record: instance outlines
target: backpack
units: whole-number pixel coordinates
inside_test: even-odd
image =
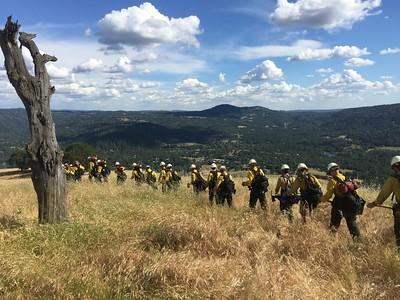
[[[157,180],[155,176],[153,176],[153,173],[147,172],[146,181],[148,184],[155,183]]]
[[[181,181],[181,177],[174,171],[172,172],[170,173],[172,173],[172,177],[171,178],[172,182],[176,183],[180,183]]]
[[[102,170],[102,174],[104,177],[108,177],[110,175],[111,171],[107,166],[104,166]]]
[[[254,179],[251,185],[251,188],[255,190],[263,192],[267,192],[268,191],[269,183],[268,177],[260,173],[261,169],[257,171],[254,177]]]
[[[235,192],[235,185],[233,181],[230,178],[229,174],[225,175],[220,175],[224,177],[224,179],[221,183],[219,187],[219,192],[225,193],[229,193],[230,194]]]
[[[212,189],[215,187],[217,179],[217,171],[214,172],[210,171],[210,172],[212,175],[210,182],[208,183],[208,187]]]
[[[196,179],[194,184],[197,188],[198,190],[205,191],[207,187],[207,181],[201,176],[200,172],[196,172]]]
[[[355,192],[359,187],[357,183],[353,180],[342,180],[336,177],[332,177],[337,181],[337,186],[336,184],[335,190],[339,197],[340,197],[345,201],[342,204],[344,210],[352,211],[357,215],[363,215],[364,208],[366,201],[362,198]]]
[[[349,193],[352,193],[359,188],[358,183],[353,180],[342,180],[335,176],[334,179],[337,183],[335,189],[335,190],[339,195],[343,195],[343,196]]]
[[[304,176],[303,181],[305,184],[306,189],[302,192],[310,196],[322,196],[322,194],[323,194],[321,189],[312,179],[310,174],[308,174]]]

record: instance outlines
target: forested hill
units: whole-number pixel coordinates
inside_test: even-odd
[[[181,111],[177,112],[151,111],[128,112],[124,111],[55,111],[54,116],[59,141],[64,146],[71,143],[82,142],[90,144],[98,150],[99,154],[111,161],[118,160],[127,164],[134,160],[140,160],[156,164],[160,159],[173,161],[182,168],[190,162],[208,163],[214,159],[219,159],[232,167],[242,166],[251,157],[258,159],[268,169],[277,170],[281,163],[286,162],[294,166],[301,160],[316,168],[324,169],[328,161],[336,161],[359,176],[368,180],[381,182],[388,173],[388,161],[392,155],[400,153],[400,104],[378,106],[329,111],[276,111],[261,107],[238,107],[225,104],[201,111]],[[5,162],[16,147],[20,147],[28,141],[29,134],[26,114],[23,109],[0,110],[0,161]]]

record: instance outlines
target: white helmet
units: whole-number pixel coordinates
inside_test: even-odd
[[[162,167],[166,165],[165,162],[161,162],[160,165],[160,167]]]
[[[396,164],[400,163],[400,156],[394,156],[391,160],[391,165],[392,167]]]
[[[328,173],[332,168],[339,168],[339,165],[336,163],[332,162],[328,164],[327,169]]]
[[[121,163],[117,162],[116,161],[115,166],[119,166],[120,164]]]
[[[255,159],[254,159],[250,159],[249,164],[250,165],[258,164],[257,163]]]
[[[137,163],[134,162],[132,165],[133,167],[137,167]]]
[[[196,169],[196,165],[195,164],[191,164],[190,169]]]
[[[222,171],[226,170],[226,166],[222,165],[221,167],[220,165],[220,170]]]
[[[301,163],[297,166],[297,170],[304,169],[308,170],[308,168],[306,164],[305,163]]]
[[[97,163],[101,163],[101,160],[99,159],[98,158]]]
[[[217,167],[218,166],[214,163],[211,164],[211,169],[216,169]]]
[[[284,163],[281,167],[281,170],[290,170],[290,169],[289,165],[285,164]]]
[[[169,163],[166,167],[168,168],[172,168],[172,164]]]

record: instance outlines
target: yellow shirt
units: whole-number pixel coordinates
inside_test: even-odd
[[[167,172],[165,168],[161,168],[160,173],[158,178],[158,182],[161,183],[166,183],[167,179]]]
[[[98,165],[96,168],[96,172],[99,174],[102,172],[103,168],[102,166]]]
[[[208,183],[210,183],[215,177],[216,179],[217,180],[220,175],[220,172],[218,171],[210,171],[208,175],[207,182]]]
[[[132,179],[141,180],[143,175],[144,175],[141,169],[133,169],[132,172],[132,177],[131,177]]]
[[[294,181],[295,180],[293,176],[286,177],[284,176],[280,176],[278,179],[277,184],[275,188],[275,194],[278,194],[280,190],[286,190],[293,185]]]
[[[75,166],[70,166],[69,169],[69,173],[72,175],[74,175],[78,168]]]
[[[335,193],[335,189],[338,183],[334,178],[330,178],[330,179],[327,185],[327,190],[325,194],[321,197],[321,202],[326,202],[330,200]],[[345,181],[345,177],[343,174],[339,173],[338,174],[337,176],[340,180]]]
[[[248,171],[247,176],[247,181],[242,184],[245,186],[251,186],[258,171],[262,177],[263,175],[264,177],[264,173],[262,169],[257,167],[258,166],[254,166],[251,170]]]
[[[386,181],[382,187],[380,192],[377,197],[375,202],[379,205],[383,203],[390,195],[392,193],[396,194],[395,195],[397,203],[398,202],[400,201],[400,179],[390,176]]]
[[[303,176],[302,176],[297,176],[292,185],[290,191],[292,194],[296,194],[299,189],[301,190],[299,191],[305,191],[307,187],[306,188],[306,184],[304,181]],[[314,175],[310,174],[306,174],[308,175],[303,175],[306,176],[310,176],[311,181],[317,186],[321,188],[321,185],[317,178]]]
[[[167,182],[171,182],[173,178],[173,173],[177,175],[179,174],[175,171],[171,170],[167,170],[166,173],[166,180]]]
[[[147,180],[153,181],[156,182],[157,178],[157,173],[154,171],[150,169],[146,170],[146,176]]]
[[[200,178],[204,180],[204,179],[201,173],[197,170],[193,170],[191,173],[191,184],[193,184],[198,181],[198,178]]]
[[[125,170],[125,168],[123,167],[118,167],[115,169],[115,173],[118,174],[123,174]]]
[[[233,179],[231,175],[226,172],[222,172],[224,173],[220,173],[217,179],[216,185],[216,189],[218,189],[221,184],[224,180],[224,176],[228,175],[230,180],[233,181]]]

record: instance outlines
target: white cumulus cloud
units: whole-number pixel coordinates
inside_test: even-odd
[[[90,59],[73,68],[73,72],[76,73],[81,73],[90,72],[98,69],[103,66],[103,61],[100,59],[90,58]]]
[[[246,73],[247,74],[241,77],[241,82],[244,83],[250,83],[254,81],[260,81],[274,79],[278,79],[282,77],[283,75],[283,70],[276,66],[274,62],[270,60],[265,60],[254,68]]]
[[[388,49],[384,49],[380,51],[380,54],[383,55],[392,54],[396,54],[400,53],[400,48],[386,48]]]
[[[347,58],[358,57],[370,54],[366,48],[359,48],[356,46],[350,46],[346,45],[344,46],[336,46],[332,48],[313,49],[309,48],[295,55],[288,58],[288,60],[300,61],[303,60],[324,60],[334,58]]]
[[[188,78],[176,83],[176,86],[175,90],[184,90],[203,89],[208,89],[209,87],[210,86],[206,83],[200,81],[196,78]]]
[[[133,66],[131,60],[126,56],[121,56],[115,64],[109,67],[106,67],[104,71],[108,73],[128,73],[132,71],[133,70]]]
[[[314,40],[306,40],[298,40],[290,45],[268,45],[248,47],[241,47],[237,50],[232,53],[232,57],[242,60],[248,60],[264,58],[271,57],[279,57],[294,56],[300,52],[304,51],[308,49],[317,49],[322,47],[322,43],[318,41]]]
[[[279,25],[303,26],[317,28],[322,28],[328,30],[340,28],[351,28],[354,23],[362,20],[369,15],[377,13],[375,9],[379,8],[381,4],[381,0],[300,0],[296,1],[278,0],[276,8],[269,16],[272,22]]]
[[[105,15],[98,23],[99,42],[109,45],[121,44],[140,47],[162,43],[181,43],[198,47],[200,42],[195,37],[201,33],[200,26],[200,19],[196,16],[190,16],[182,18],[170,18],[160,13],[151,3],[146,2],[138,6],[132,6],[118,11],[115,10]]]
[[[47,64],[46,67],[50,78],[57,79],[66,78],[70,77],[71,73],[70,69],[63,67],[58,67],[53,64]]]
[[[348,67],[357,67],[370,66],[375,64],[375,62],[369,59],[357,58],[351,58],[345,62],[345,66]]]

